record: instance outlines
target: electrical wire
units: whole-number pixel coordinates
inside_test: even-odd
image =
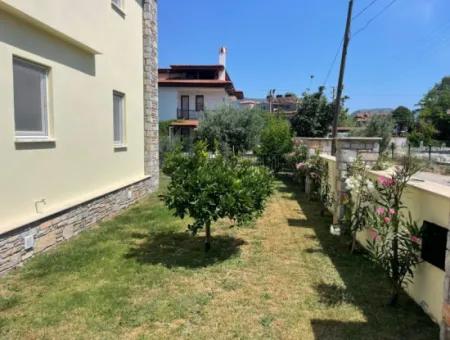
[[[327,74],[323,83],[323,86],[326,86],[330,76],[331,76],[332,70],[333,70],[335,65],[340,51],[343,46],[343,44],[344,40],[342,39],[340,44],[339,45],[335,55],[329,68]]]
[[[377,2],[380,0],[374,0],[372,1],[365,7],[359,12],[355,15],[352,17],[352,21],[354,21],[360,16],[364,13],[372,6]]]
[[[352,33],[352,38],[354,38],[359,34],[361,33],[370,26],[371,23],[373,22],[383,14],[399,0],[392,0],[389,4],[384,7],[383,9],[370,19],[369,19],[363,27],[358,30],[353,34]]]

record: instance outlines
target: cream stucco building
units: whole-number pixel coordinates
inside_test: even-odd
[[[158,183],[157,39],[156,0],[80,0],[76,1],[46,0],[0,0],[0,128],[0,152],[2,159],[0,182],[0,273],[7,271],[35,253],[48,248],[80,231],[89,225],[112,215],[154,189]]]

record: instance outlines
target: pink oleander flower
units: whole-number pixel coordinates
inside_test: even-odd
[[[391,222],[391,218],[387,217],[384,217],[384,222],[387,224]]]
[[[305,163],[297,163],[296,165],[296,169],[299,170],[301,170],[305,168]]]
[[[389,209],[389,214],[391,215],[395,215],[396,214],[396,210],[392,208]]]
[[[411,236],[411,241],[415,243],[420,246],[422,243],[422,239],[416,236]]]
[[[390,187],[394,185],[395,184],[395,180],[393,178],[379,177],[378,179],[378,183],[384,187]]]
[[[382,207],[378,207],[376,210],[376,213],[381,216],[382,215],[384,215],[386,210],[384,210],[386,209]]]
[[[379,238],[377,230],[374,229],[374,228],[370,228],[372,229],[369,229],[369,235],[372,240],[372,241],[376,241]]]

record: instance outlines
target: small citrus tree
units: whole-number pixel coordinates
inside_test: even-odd
[[[273,189],[273,177],[265,167],[259,167],[247,161],[241,160],[235,157],[226,158],[219,153],[211,157],[207,151],[207,145],[203,142],[199,142],[195,145],[193,154],[189,155],[176,150],[167,156],[163,171],[172,178],[164,199],[167,206],[174,211],[175,215],[181,218],[191,216],[195,222],[187,227],[195,235],[200,229],[205,228],[206,235],[205,242],[205,252],[211,248],[211,224],[221,218],[227,218],[236,221],[238,225],[248,222],[263,212],[266,201]]]

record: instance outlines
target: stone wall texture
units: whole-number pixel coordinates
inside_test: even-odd
[[[101,221],[109,219],[115,216],[153,191],[152,178],[148,178],[139,182],[133,184],[65,210],[2,235],[0,235],[0,275],[4,274],[10,270],[20,265],[26,260],[36,254],[45,251],[54,247],[58,244],[73,237],[75,235]],[[34,240],[34,247],[25,251],[25,236],[32,236]]]
[[[159,127],[158,104],[158,36],[157,13],[157,0],[143,0],[143,42],[144,84],[144,137],[145,153],[144,157],[145,169],[145,174],[152,177],[152,186],[156,188],[159,184]]]
[[[95,224],[99,222],[113,217],[131,205],[157,189],[159,182],[159,151],[158,120],[158,52],[157,0],[143,0],[143,61],[144,73],[143,77],[144,105],[144,171],[147,178],[141,181],[124,187],[97,198],[93,199],[40,220],[11,231],[0,236],[0,275],[4,274],[10,270],[20,265],[35,254],[48,250]],[[29,235],[34,242],[34,246],[28,250],[25,249],[25,239]]]
[[[331,155],[332,145],[332,138],[319,138],[299,137],[295,137],[294,140],[294,144],[296,145],[300,145],[302,144],[306,146],[311,154],[315,153],[316,150],[319,150],[321,153]]]

